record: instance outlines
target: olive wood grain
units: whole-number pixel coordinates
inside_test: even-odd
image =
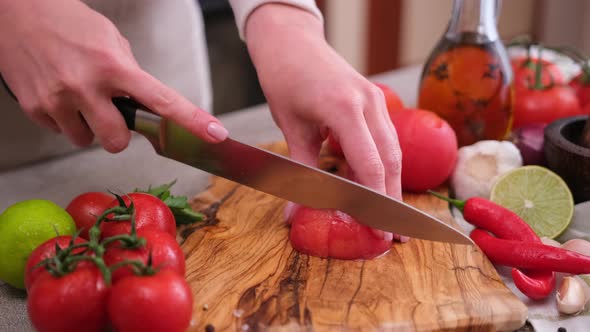
[[[413,239],[404,244],[395,243],[387,254],[375,259],[366,261],[348,261],[310,257],[294,251],[288,240],[289,229],[282,218],[285,201],[216,177],[206,191],[194,198],[191,203],[208,216],[204,224],[184,227],[179,233],[187,259],[187,277],[194,294],[194,313],[190,331],[218,330],[314,330],[318,331],[339,330],[384,330],[407,331],[454,330],[484,331],[493,330],[514,330],[524,325],[528,309],[506,288],[494,268],[476,247],[437,243]],[[453,222],[447,204],[428,195],[406,194],[404,199],[411,204],[448,222]],[[322,152],[320,168],[345,173],[343,162]],[[267,148],[282,153],[286,152],[286,144],[277,143]]]

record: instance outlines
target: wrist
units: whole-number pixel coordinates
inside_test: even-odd
[[[322,21],[311,13],[303,9],[283,3],[268,3],[259,7],[251,13],[246,23],[245,30],[245,40],[248,45],[255,42],[264,36],[268,36],[269,33],[282,35],[286,37],[293,34],[309,36],[315,36],[324,38],[324,31]]]

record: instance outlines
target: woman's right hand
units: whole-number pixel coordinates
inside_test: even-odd
[[[208,142],[221,142],[228,136],[227,131],[216,118],[200,109],[174,90],[166,86],[140,68],[133,55],[129,43],[119,32],[113,23],[78,0],[24,0],[20,1],[0,0],[0,70],[6,82],[18,99],[21,107],[30,119],[40,125],[62,133],[78,146],[85,146],[92,143],[94,135],[108,152],[118,152],[126,148],[131,137],[122,116],[111,102],[113,96],[131,96],[158,114],[173,121]]]

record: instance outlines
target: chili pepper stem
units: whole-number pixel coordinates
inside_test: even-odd
[[[430,190],[427,191],[427,192],[438,198],[448,202],[457,208],[462,212],[463,212],[466,202],[461,200],[451,198],[440,194],[434,191]]]

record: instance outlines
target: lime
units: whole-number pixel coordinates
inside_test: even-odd
[[[62,208],[50,201],[44,200],[27,200],[15,204],[7,208],[0,216],[0,279],[17,288],[24,288],[24,269],[29,255],[35,248],[47,240],[58,235],[73,235],[76,230],[75,224],[71,216]]]
[[[569,225],[572,219],[574,211],[574,203],[572,195],[567,185],[558,175],[547,169],[539,166],[526,166],[511,170],[496,180],[491,192],[491,200],[503,206],[516,213],[529,224],[539,237],[547,237],[553,239],[559,236]]]

